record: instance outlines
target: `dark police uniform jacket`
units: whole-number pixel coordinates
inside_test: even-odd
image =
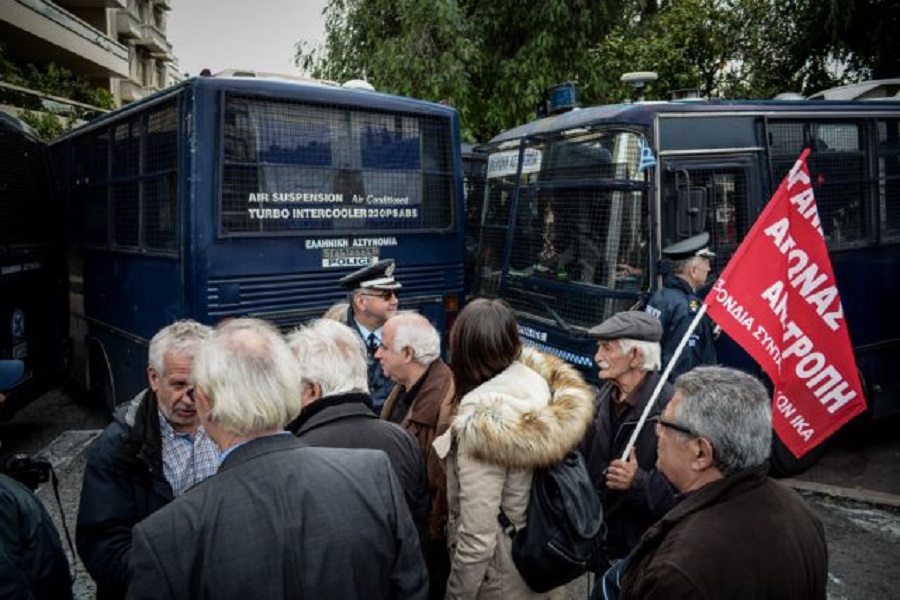
[[[364,338],[354,317],[352,305],[348,310],[347,324],[363,339],[364,346],[367,348],[367,366],[368,372],[369,394],[375,413],[379,415],[388,395],[394,386],[394,382],[384,374],[379,361],[375,358],[374,353],[368,348],[368,341]]]
[[[693,291],[689,284],[678,275],[668,275],[664,281],[664,286],[653,295],[645,308],[646,312],[660,319],[663,329],[663,336],[661,343],[663,370],[668,365],[681,339],[683,338],[703,301]],[[669,376],[669,381],[673,381],[679,375],[701,365],[716,365],[716,356],[714,344],[712,321],[705,315],[687,343]]]

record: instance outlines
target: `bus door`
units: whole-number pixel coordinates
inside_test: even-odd
[[[746,235],[768,198],[763,198],[762,155],[751,153],[741,155],[663,158],[661,165],[661,248],[705,231],[710,233],[710,248],[716,253],[708,281],[710,286],[722,271]],[[716,343],[719,362],[735,365],[752,372],[759,371],[754,361],[725,335],[721,335]],[[669,271],[669,265],[663,260],[660,271],[664,277]],[[708,286],[698,292],[702,296],[709,290]]]

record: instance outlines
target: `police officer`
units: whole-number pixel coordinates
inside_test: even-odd
[[[668,365],[680,341],[684,337],[702,302],[696,293],[705,283],[711,268],[710,259],[716,255],[708,248],[709,234],[704,232],[666,247],[662,251],[663,257],[671,261],[670,273],[665,277],[663,286],[651,298],[645,310],[660,320],[664,331],[661,342],[663,369]],[[712,365],[716,363],[712,321],[705,316],[692,334],[671,372],[668,380],[673,381],[677,376],[699,365]]]
[[[379,414],[387,396],[395,383],[383,373],[379,362],[375,357],[375,353],[382,341],[382,329],[387,320],[397,312],[398,302],[397,290],[403,286],[393,278],[395,264],[393,259],[386,259],[363,268],[340,279],[339,284],[348,290],[348,300],[350,305],[347,316],[347,325],[359,332],[367,348],[368,358],[368,374],[369,390],[375,412]]]

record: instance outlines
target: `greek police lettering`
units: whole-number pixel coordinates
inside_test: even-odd
[[[309,239],[305,241],[305,248],[308,249],[337,248],[345,248],[349,246],[349,240],[339,238],[337,239]]]

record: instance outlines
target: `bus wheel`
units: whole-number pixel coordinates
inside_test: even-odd
[[[801,473],[814,466],[826,452],[829,444],[827,439],[800,458],[796,458],[777,436],[773,431],[772,447],[770,461],[773,475],[780,477],[790,477]]]
[[[91,352],[90,366],[89,397],[98,405],[104,407],[107,413],[111,415],[116,406],[114,387],[113,379],[111,373],[105,353],[101,348],[97,347]]]

